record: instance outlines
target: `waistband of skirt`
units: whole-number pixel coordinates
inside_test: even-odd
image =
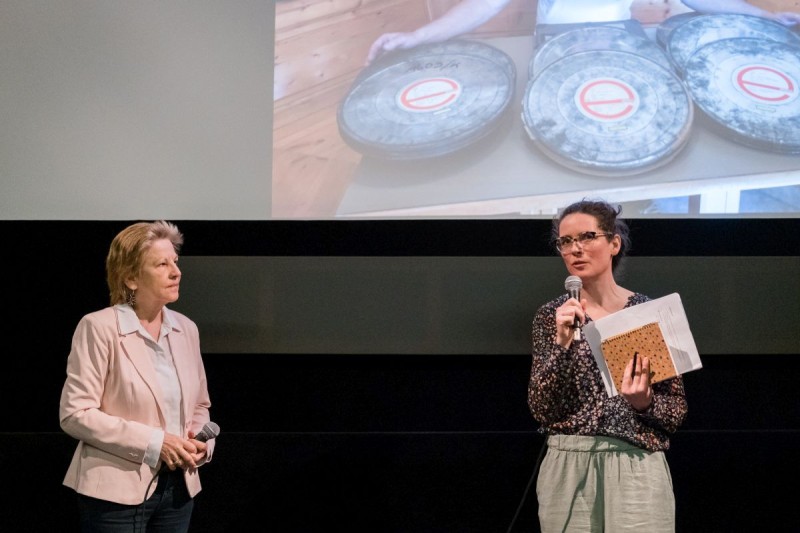
[[[547,438],[547,446],[550,448],[565,451],[588,452],[620,452],[636,450],[639,451],[645,451],[640,447],[628,442],[613,437],[597,436],[563,435],[549,435]]]

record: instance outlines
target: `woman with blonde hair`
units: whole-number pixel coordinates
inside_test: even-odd
[[[166,221],[133,223],[114,237],[106,259],[107,282],[110,293],[110,306],[83,316],[73,335],[60,402],[60,425],[65,432],[79,441],[63,483],[76,491],[82,532],[188,531],[195,496],[201,489],[198,468],[210,460],[215,441],[197,437],[209,421],[210,402],[197,327],[190,319],[166,306],[178,300],[181,276],[177,257],[184,238],[176,226]]]

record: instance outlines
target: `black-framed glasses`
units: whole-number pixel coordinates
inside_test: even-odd
[[[563,236],[558,238],[553,241],[553,244],[559,252],[564,252],[565,250],[569,250],[572,244],[577,242],[582,247],[598,238],[602,236],[608,237],[615,235],[612,233],[599,233],[594,231],[580,232],[576,237],[568,236]]]

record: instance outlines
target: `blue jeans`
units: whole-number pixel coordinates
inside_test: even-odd
[[[188,531],[194,502],[188,494],[181,469],[173,472],[167,471],[159,475],[155,492],[140,505],[126,505],[78,494],[78,506],[80,514],[81,533],[184,533]]]

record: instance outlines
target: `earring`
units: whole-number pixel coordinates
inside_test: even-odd
[[[131,292],[127,293],[126,302],[130,307],[135,307],[136,301],[136,299],[135,290],[131,290],[129,291]]]

